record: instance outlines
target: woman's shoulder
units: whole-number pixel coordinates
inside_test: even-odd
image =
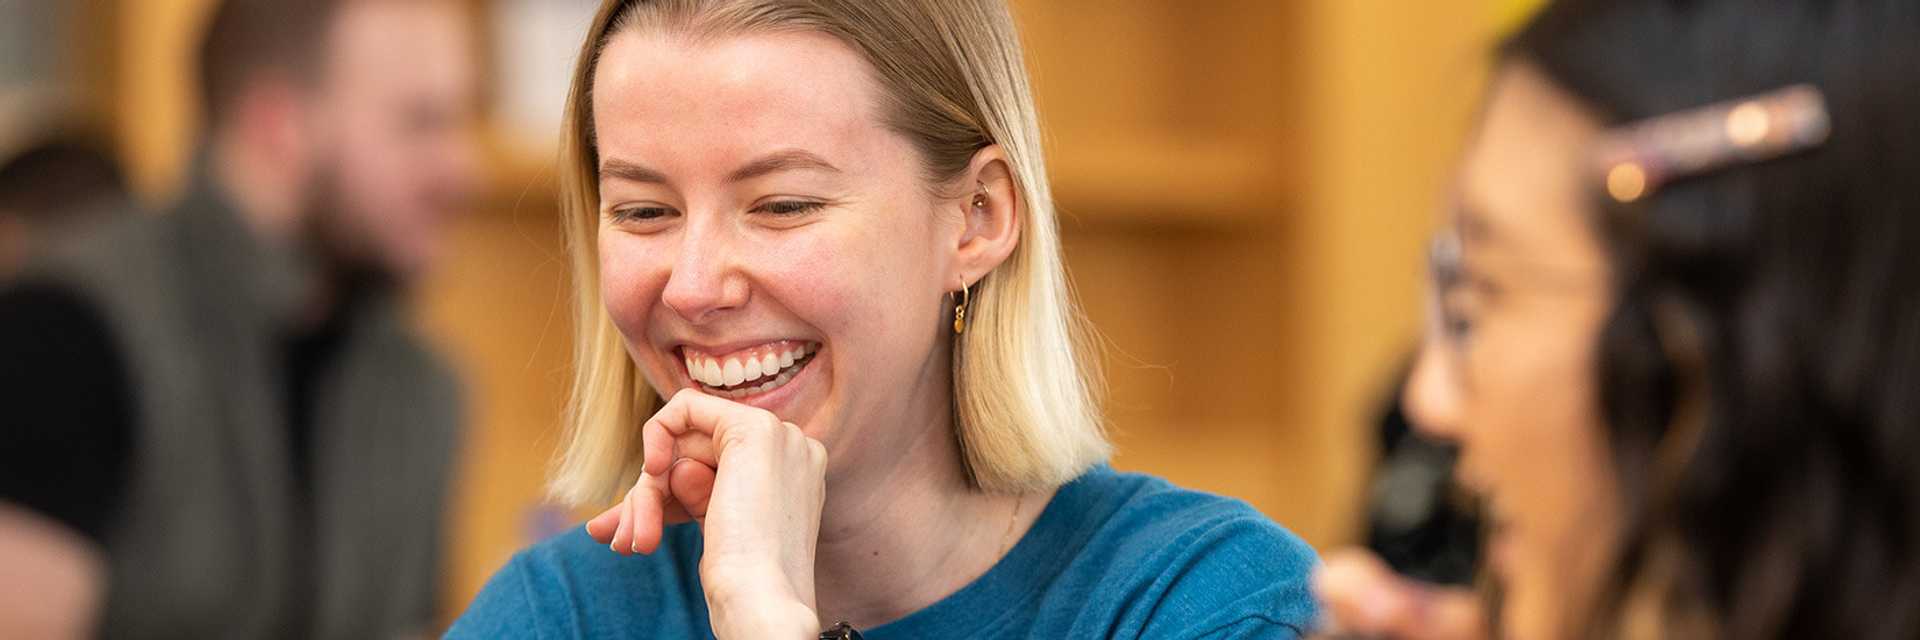
[[[1074,482],[1090,501],[1106,503],[1103,530],[1110,534],[1108,542],[1149,545],[1158,548],[1198,545],[1212,546],[1223,540],[1237,541],[1248,546],[1272,552],[1276,563],[1298,565],[1291,568],[1304,572],[1311,570],[1316,560],[1315,551],[1299,537],[1242,500],[1177,486],[1161,478],[1145,474],[1121,472],[1100,466]]]
[[[533,637],[613,637],[644,622],[647,627],[673,630],[672,637],[697,637],[707,632],[706,613],[698,581],[699,533],[692,524],[667,528],[659,552],[644,556],[621,556],[593,540],[578,527],[517,552],[488,582],[447,635],[456,638]]]
[[[1317,612],[1308,586],[1318,556],[1306,542],[1243,501],[1177,486],[1158,477],[1113,471],[1102,466],[1062,490],[1100,505],[1093,510],[1106,512],[1073,563],[1096,593],[1109,592],[1117,601],[1115,614],[1151,637],[1205,637],[1244,628],[1286,627],[1297,633],[1310,627]]]

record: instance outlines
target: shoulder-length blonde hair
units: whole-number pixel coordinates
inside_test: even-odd
[[[598,166],[591,93],[598,56],[610,38],[627,30],[655,30],[698,38],[757,32],[804,31],[828,34],[851,46],[873,69],[881,88],[886,124],[917,147],[931,185],[957,179],[980,149],[999,144],[1008,159],[1024,204],[1019,243],[1008,260],[975,285],[968,332],[956,337],[953,369],[955,430],[965,465],[977,489],[1016,493],[1059,486],[1108,457],[1110,450],[1099,416],[1099,374],[1088,355],[1085,324],[1072,304],[1042,152],[1038,123],[1016,29],[1003,0],[606,0],[593,21],[574,72],[564,126],[559,177],[561,208],[575,285],[575,375],[566,417],[570,437],[553,476],[551,491],[558,498],[578,505],[610,502],[639,478],[639,424],[658,407],[659,396],[646,384],[604,308],[598,284]]]

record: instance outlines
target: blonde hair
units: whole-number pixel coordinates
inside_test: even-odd
[[[575,375],[566,417],[569,435],[549,488],[555,497],[576,504],[605,503],[622,494],[640,476],[639,424],[657,408],[658,395],[646,385],[603,305],[598,284],[598,162],[590,93],[599,54],[611,37],[626,30],[647,29],[700,38],[752,32],[820,32],[852,47],[873,69],[880,84],[886,125],[916,146],[931,185],[958,179],[981,148],[1001,146],[1025,205],[1019,243],[1006,261],[974,285],[967,332],[955,338],[953,357],[954,426],[964,465],[978,490],[1013,493],[1058,487],[1108,457],[1110,450],[1099,416],[1099,374],[1087,354],[1087,328],[1072,303],[1042,151],[1038,122],[1015,26],[1003,0],[606,0],[600,9],[582,47],[566,109],[559,176],[562,213],[575,284]]]

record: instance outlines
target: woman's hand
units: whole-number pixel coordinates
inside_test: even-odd
[[[650,553],[657,549],[665,524],[699,520],[705,544],[699,571],[717,638],[812,637],[821,629],[815,613],[814,562],[824,496],[826,448],[770,412],[684,389],[643,425],[644,461],[642,477],[622,502],[588,522],[587,532],[619,553]]]
[[[1314,576],[1314,591],[1323,606],[1328,625],[1326,638],[1361,638],[1389,640],[1485,640],[1487,636],[1482,603],[1471,591],[1419,583],[1397,575],[1373,554],[1357,550],[1343,550],[1328,555],[1323,566]]]

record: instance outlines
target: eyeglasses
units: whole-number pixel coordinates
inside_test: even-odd
[[[1427,263],[1430,286],[1427,295],[1427,348],[1441,358],[1452,383],[1465,392],[1466,361],[1473,330],[1472,319],[1458,307],[1447,303],[1459,296],[1465,280],[1464,249],[1462,237],[1457,227],[1448,226],[1436,233],[1428,242]]]
[[[1443,360],[1454,383],[1463,391],[1468,390],[1476,345],[1503,339],[1500,334],[1511,330],[1515,322],[1551,322],[1551,314],[1525,318],[1526,310],[1556,309],[1522,302],[1525,296],[1586,296],[1604,290],[1604,275],[1593,270],[1568,264],[1496,263],[1498,274],[1487,273],[1485,260],[1478,274],[1469,263],[1469,240],[1458,226],[1449,226],[1436,233],[1428,243],[1428,265],[1430,288],[1428,295],[1428,347]],[[1491,313],[1496,299],[1500,301],[1498,313]],[[1497,316],[1497,321],[1489,322],[1489,316]]]
[[[1445,303],[1449,296],[1455,295],[1464,280],[1463,244],[1459,230],[1450,226],[1436,233],[1428,243],[1428,267],[1431,289],[1428,302],[1430,334],[1444,339],[1449,345],[1460,347],[1470,337],[1471,325],[1466,317]]]

